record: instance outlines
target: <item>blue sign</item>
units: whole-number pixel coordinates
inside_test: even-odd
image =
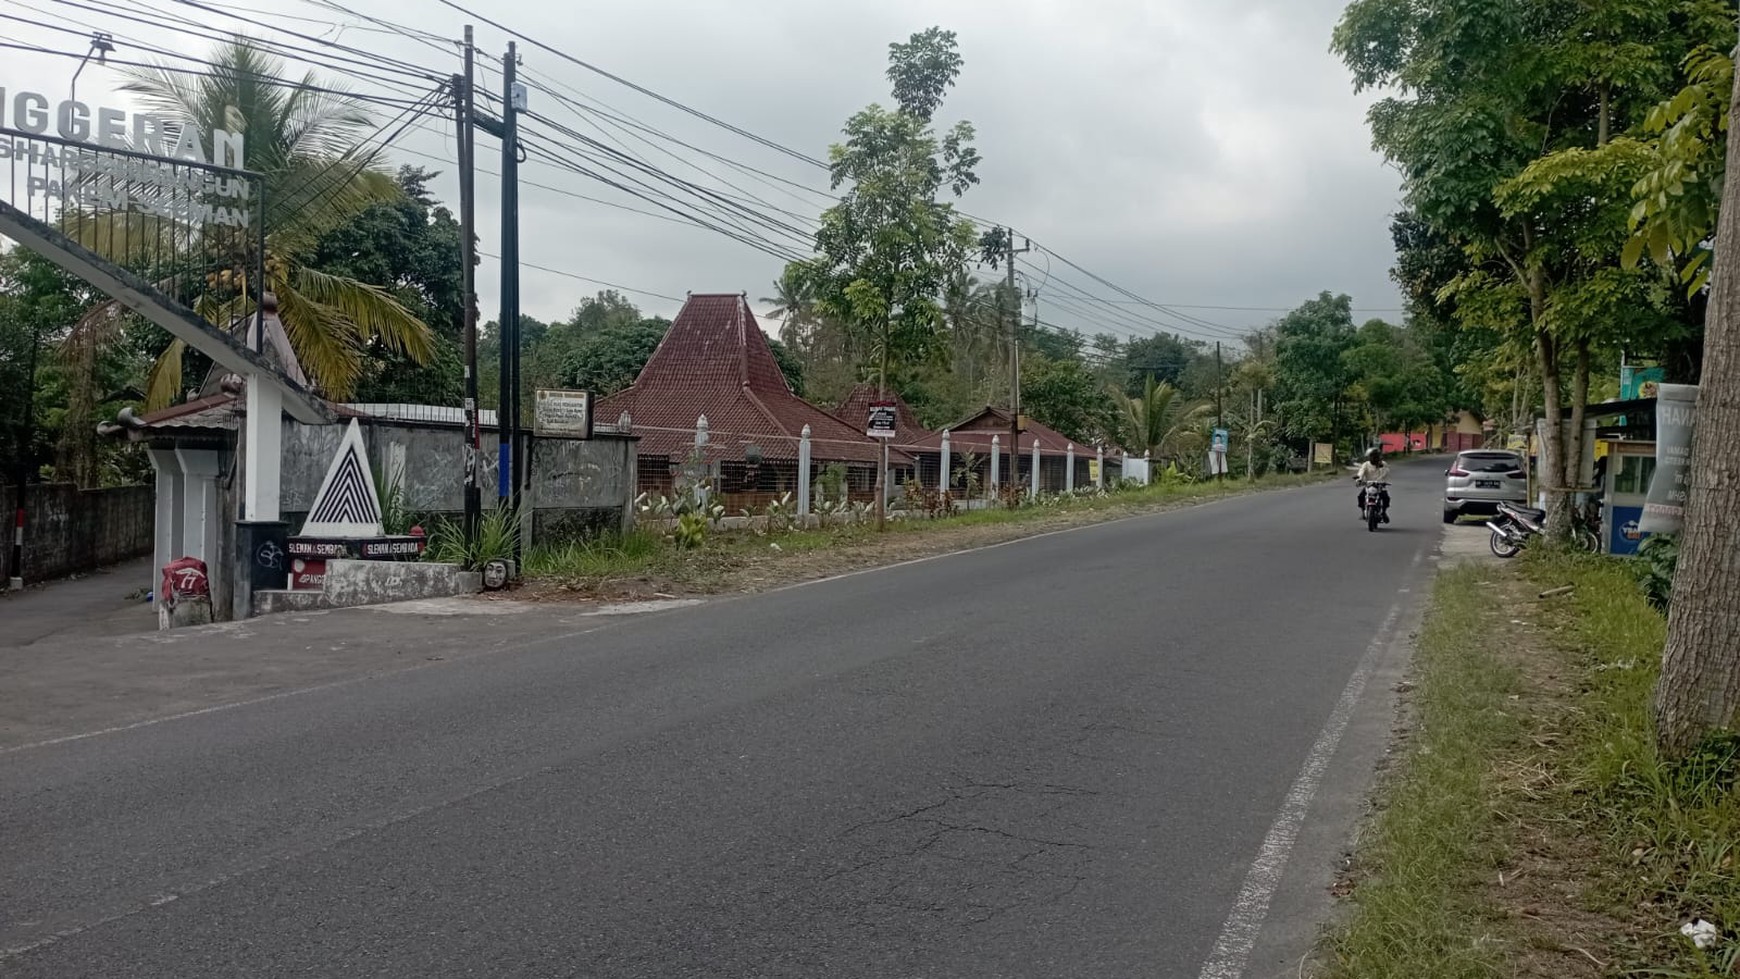
[[[1213,440],[1211,448],[1212,451],[1222,453],[1226,452],[1229,444],[1229,430],[1221,428],[1217,428],[1213,430]]]
[[[1642,508],[1637,506],[1611,506],[1610,510],[1608,552],[1614,555],[1634,555],[1643,541],[1649,534],[1639,530],[1638,521],[1642,514]]]

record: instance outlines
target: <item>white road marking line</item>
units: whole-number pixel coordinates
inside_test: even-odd
[[[1317,790],[1384,648],[1393,640],[1392,631],[1408,599],[1397,598],[1364,653],[1309,752],[1301,770],[1291,786],[1252,863],[1215,944],[1199,974],[1199,979],[1241,979]],[[1420,565],[1425,550],[1419,549],[1409,567],[1410,573]]]

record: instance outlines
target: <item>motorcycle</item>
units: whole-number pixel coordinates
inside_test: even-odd
[[[1361,499],[1362,504],[1361,513],[1370,532],[1375,532],[1380,524],[1388,522],[1387,508],[1382,501],[1389,485],[1387,482],[1366,482],[1363,487]]]
[[[1545,510],[1514,504],[1500,502],[1497,516],[1486,524],[1491,529],[1490,548],[1494,555],[1503,559],[1513,558],[1526,546],[1530,539],[1543,534],[1546,515]],[[1600,550],[1600,538],[1597,528],[1599,519],[1579,508],[1572,511],[1572,542],[1581,549],[1593,553]],[[1592,519],[1598,522],[1592,525]]]

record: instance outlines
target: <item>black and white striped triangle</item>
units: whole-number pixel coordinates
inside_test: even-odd
[[[381,508],[367,460],[366,450],[360,428],[356,420],[352,418],[315,499],[300,536],[337,538],[378,537],[384,534]]]

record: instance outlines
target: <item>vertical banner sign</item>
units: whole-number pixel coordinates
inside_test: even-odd
[[[896,436],[896,405],[892,402],[873,402],[869,409],[867,431],[868,437],[890,439]]]
[[[1689,456],[1695,420],[1695,404],[1698,388],[1694,385],[1660,384],[1656,409],[1657,428],[1656,466],[1638,527],[1641,532],[1653,534],[1676,534],[1682,527],[1689,477]]]
[[[1217,427],[1213,432],[1209,460],[1209,474],[1214,475],[1223,475],[1228,472],[1227,461],[1227,454],[1229,442],[1229,430]]]

